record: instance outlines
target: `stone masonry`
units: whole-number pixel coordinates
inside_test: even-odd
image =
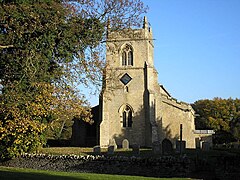
[[[111,31],[111,28],[108,29],[107,50],[106,56],[107,64],[106,73],[104,77],[104,83],[102,93],[100,100],[100,134],[99,136],[100,146],[108,146],[110,139],[115,139],[117,145],[121,146],[123,140],[128,139],[130,145],[137,144],[143,147],[151,147],[153,142],[157,142],[161,143],[164,139],[170,140],[175,148],[176,142],[180,137],[180,124],[182,124],[183,130],[183,139],[186,143],[186,148],[195,148],[195,141],[194,132],[195,128],[194,121],[194,112],[192,108],[189,104],[174,99],[163,86],[158,84],[158,73],[154,67],[154,59],[153,54],[154,48],[152,31],[148,24],[146,16],[143,23],[143,28],[139,29],[128,29],[120,31]]]

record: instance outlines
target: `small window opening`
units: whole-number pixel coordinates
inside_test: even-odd
[[[129,86],[125,86],[124,88],[124,92],[129,92],[128,87]]]

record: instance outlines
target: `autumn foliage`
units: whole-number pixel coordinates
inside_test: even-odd
[[[233,141],[239,141],[240,139],[240,99],[230,99],[215,98],[211,100],[208,99],[196,101],[193,105],[194,110],[195,110],[198,115],[196,118],[195,122],[197,130],[198,129],[211,129],[215,130],[216,134],[219,134],[219,137],[217,141],[216,139],[216,143],[225,143]]]
[[[106,39],[106,27],[108,22],[115,29],[139,25],[139,16],[147,10],[140,0],[117,0],[101,1],[77,0],[73,1],[49,0],[0,0],[0,116],[0,143],[1,159],[16,157],[20,153],[33,151],[44,144],[47,136],[53,138],[61,138],[66,126],[68,126],[74,116],[91,123],[91,114],[88,102],[79,88],[80,86],[91,87],[93,85],[99,87],[102,81],[102,73],[105,66],[104,47],[104,43]]]

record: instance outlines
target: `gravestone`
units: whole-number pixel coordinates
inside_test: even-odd
[[[200,143],[200,149],[203,149],[203,145],[204,141],[201,140]]]
[[[117,148],[117,145],[115,139],[110,139],[109,142],[109,146],[114,146],[114,150],[118,149]]]
[[[176,151],[180,153],[181,152],[181,153],[185,152],[186,146],[186,141],[182,141],[182,144],[180,141],[176,141]],[[181,147],[181,150],[180,149]]]
[[[199,149],[200,149],[200,140],[202,139],[198,138],[195,138],[196,148]]]
[[[109,155],[113,155],[114,153],[114,151],[115,147],[113,146],[108,146],[108,153]]]
[[[168,155],[173,153],[173,146],[170,140],[169,140],[165,138],[162,142],[162,154],[164,155]]]
[[[122,147],[123,149],[127,149],[128,151],[129,147],[129,141],[126,139],[125,138],[122,142]]]
[[[210,149],[210,143],[206,142],[203,142],[202,145],[202,150],[207,151],[211,150]]]
[[[161,143],[158,141],[154,141],[156,142],[153,142],[152,146],[152,150],[154,154],[161,154]]]
[[[99,145],[95,146],[93,148],[93,153],[96,154],[101,154],[101,149]]]
[[[132,151],[134,155],[139,155],[140,153],[140,146],[137,144],[133,144],[132,147]]]

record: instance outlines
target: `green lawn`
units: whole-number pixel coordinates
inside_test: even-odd
[[[170,180],[168,179],[177,180],[186,180],[189,178],[155,178],[145,177],[133,176],[113,175],[98,174],[86,173],[73,173],[61,172],[37,170],[30,169],[16,168],[6,167],[0,166],[0,179],[3,180],[33,180],[31,179],[38,180],[88,180],[108,180],[106,179],[113,180],[125,180],[123,179],[130,180],[158,180]]]
[[[49,148],[40,148],[37,153],[49,154],[54,155],[68,155],[72,154],[79,155],[93,155],[93,148],[72,147],[51,147]],[[116,149],[114,153],[114,155],[127,156],[133,156],[132,149],[127,149],[129,150],[123,149]],[[152,150],[150,149],[140,149],[140,156],[143,157],[153,157]],[[107,154],[107,148],[101,148],[101,154],[103,155]]]
[[[67,155],[71,154],[80,155],[88,155],[93,153],[93,148],[71,147],[52,147],[50,148],[40,148],[38,151],[38,153],[48,154],[55,155]]]
[[[94,154],[93,152],[93,148],[72,147],[52,147],[50,148],[40,148],[37,153],[49,154],[54,155],[68,155],[72,154],[79,155],[90,155]],[[185,155],[186,153],[189,157],[194,158],[198,156],[202,158],[209,158],[218,156],[219,157],[231,155],[240,155],[240,150],[238,149],[217,149],[208,151],[204,151],[197,149],[186,149]],[[116,149],[114,153],[114,155],[125,156],[129,157],[135,155],[132,153],[132,149],[127,150],[125,149]],[[153,154],[151,149],[140,149],[140,154],[139,156],[144,158],[151,157],[157,157],[160,155],[155,155]],[[108,154],[107,153],[107,148],[101,148],[102,155]],[[178,156],[177,154],[174,155]]]

